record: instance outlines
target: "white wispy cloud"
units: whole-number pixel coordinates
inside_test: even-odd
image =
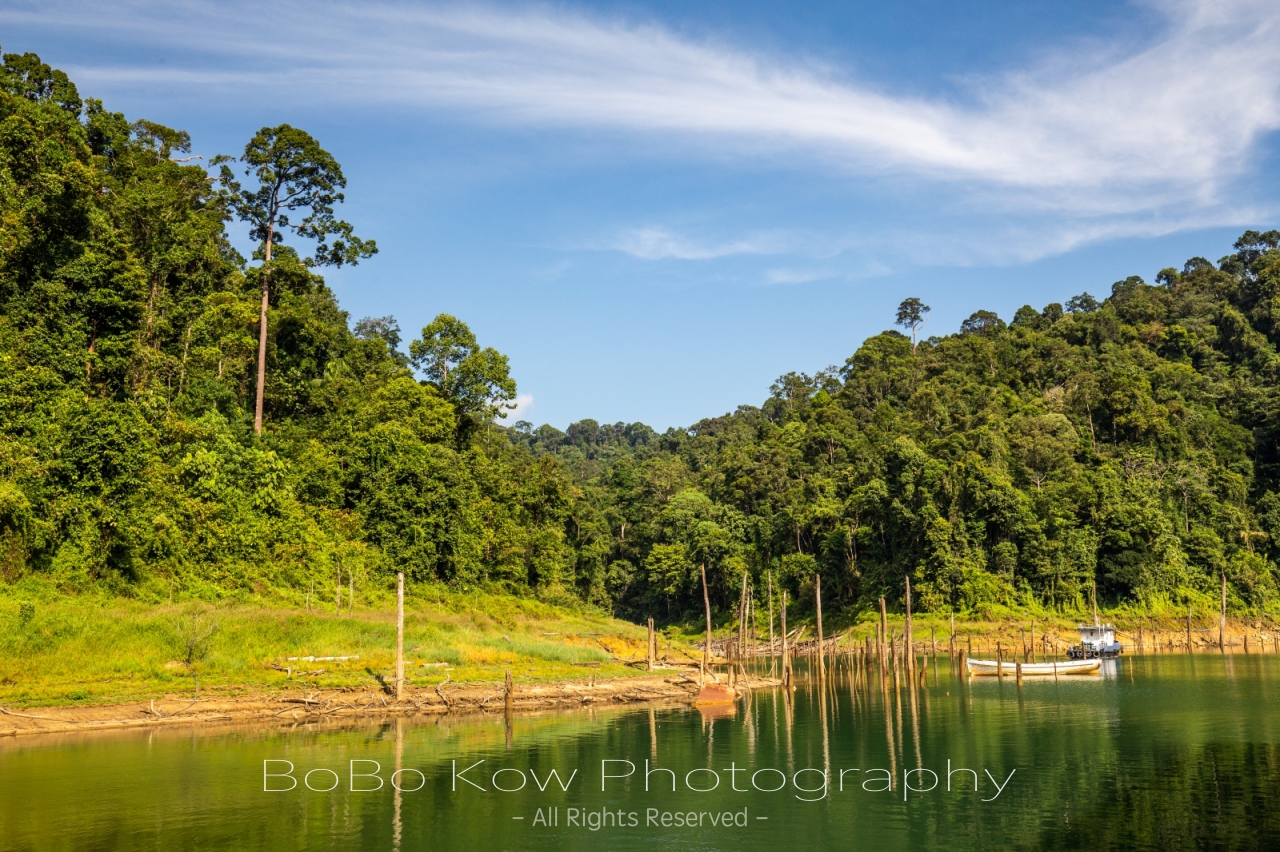
[[[475,120],[631,131],[673,140],[672,148],[695,146],[764,156],[808,150],[816,167],[880,174],[902,174],[971,185],[995,206],[1092,218],[1075,233],[1139,227],[1132,218],[1175,210],[1178,221],[1205,225],[1241,217],[1228,189],[1254,166],[1250,156],[1280,122],[1280,5],[1272,0],[1162,0],[1153,4],[1165,22],[1145,43],[1096,43],[1088,49],[1061,47],[1037,66],[970,82],[951,99],[892,93],[831,68],[721,43],[684,37],[657,26],[589,17],[559,9],[273,2],[272,19],[291,21],[287,31],[249,25],[257,6],[232,2],[12,5],[0,12],[0,20],[92,29],[105,37],[190,49],[181,74],[153,67],[83,66],[77,76],[122,85],[163,81],[273,93],[273,97],[456,109]],[[754,251],[749,241],[703,246],[653,228],[634,232],[615,247],[640,257],[707,258]]]
[[[845,277],[841,274],[825,270],[791,269],[783,268],[767,269],[764,274],[764,283],[775,285],[794,285],[832,279],[838,277]]]
[[[709,242],[674,233],[666,228],[649,227],[627,230],[605,247],[647,260],[677,259],[682,260],[708,260],[743,254],[756,255],[778,254],[788,250],[789,242],[779,235],[757,235],[725,242]]]
[[[517,395],[514,401],[514,408],[509,410],[504,422],[511,423],[523,419],[532,410],[534,403],[534,395],[527,393]]]

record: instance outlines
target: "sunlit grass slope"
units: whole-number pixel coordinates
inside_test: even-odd
[[[205,604],[146,605],[118,599],[51,598],[36,602],[0,597],[0,704],[13,707],[84,703],[104,703],[193,694],[197,675],[202,695],[228,695],[284,689],[359,687],[377,690],[390,683],[394,666],[395,614],[391,605],[334,612],[334,606],[299,610],[240,604],[213,606]],[[428,686],[445,681],[498,681],[509,668],[519,682],[626,676],[637,671],[612,660],[610,652],[632,658],[644,656],[644,628],[587,611],[575,611],[525,598],[479,592],[456,594],[442,592],[409,601],[406,614],[407,675],[411,686]],[[346,661],[288,659],[305,657],[355,657]],[[188,644],[195,645],[188,667]]]

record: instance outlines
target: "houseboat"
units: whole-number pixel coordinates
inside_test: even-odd
[[[1079,645],[1074,645],[1068,648],[1068,656],[1073,659],[1110,658],[1119,656],[1122,652],[1122,646],[1115,638],[1115,628],[1111,625],[1094,624],[1096,625],[1078,625],[1082,639]]]

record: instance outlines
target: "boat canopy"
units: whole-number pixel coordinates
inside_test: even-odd
[[[1104,625],[1079,625],[1082,642],[1094,647],[1101,645],[1107,646],[1115,642],[1113,625],[1108,624]]]

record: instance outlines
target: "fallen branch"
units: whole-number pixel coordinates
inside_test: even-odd
[[[447,709],[451,709],[451,706],[448,700],[445,696],[442,690],[443,686],[450,682],[451,678],[451,674],[447,673],[445,681],[439,684],[434,687],[436,693],[445,705]]]
[[[339,661],[356,660],[360,659],[359,655],[339,656],[319,656],[310,655],[298,657],[287,657],[285,661],[304,661],[308,662],[323,661]]]
[[[195,699],[193,701],[184,707],[176,711],[169,713],[164,716],[167,718],[172,717],[188,709],[196,703],[198,703]]]
[[[53,718],[21,713],[10,711],[4,708],[0,708],[0,713],[11,716],[40,720],[56,722],[67,721]]]

